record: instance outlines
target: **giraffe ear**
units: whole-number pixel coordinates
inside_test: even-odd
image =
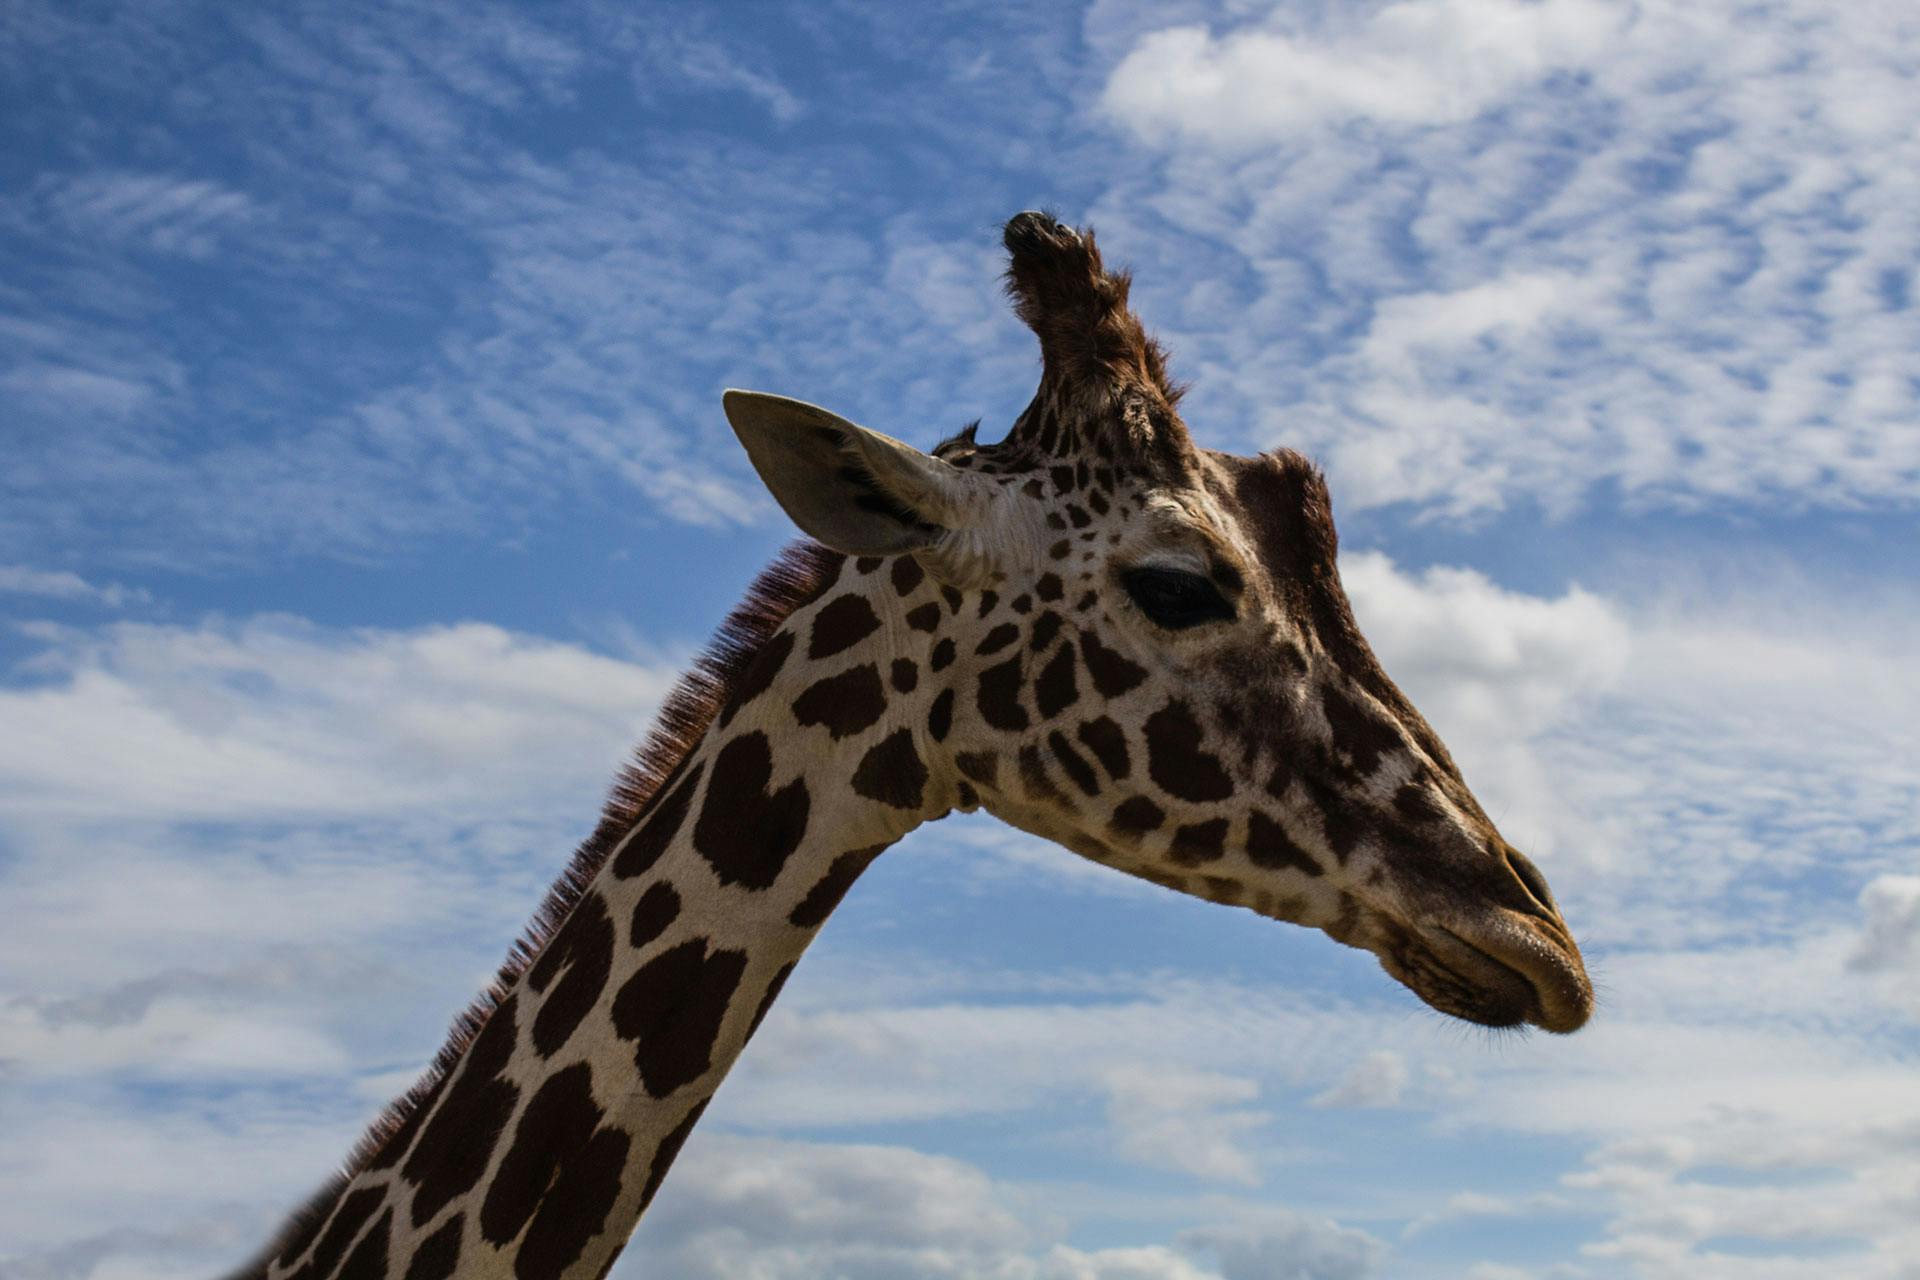
[[[723,395],[724,412],[761,477],[783,509],[804,532],[834,550],[857,555],[889,555],[926,549],[969,521],[969,512],[978,506],[971,475],[895,439],[857,425],[813,404],[769,394],[729,389]]]

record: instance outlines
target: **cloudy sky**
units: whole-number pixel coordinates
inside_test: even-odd
[[[1033,388],[1036,352],[997,294],[999,222],[1041,204],[1097,227],[1187,381],[1193,431],[1216,448],[1301,447],[1329,468],[1360,621],[1512,839],[1546,868],[1602,986],[1602,1015],[1572,1039],[1488,1037],[1428,1013],[1357,951],[1111,875],[979,818],[939,823],[885,857],[851,894],[719,1098],[617,1273],[721,1280],[1533,1280],[1920,1276],[1920,555],[1919,12],[1902,0],[1477,0],[709,5],[168,4],[9,0],[0,11],[0,1279],[161,1280],[215,1273],[250,1250],[424,1062],[596,814],[601,789],[685,659],[788,532],[717,412],[727,384],[795,394],[926,446],[976,416],[993,439]]]

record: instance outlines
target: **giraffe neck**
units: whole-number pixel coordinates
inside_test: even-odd
[[[837,581],[793,614],[736,673],[724,705],[663,781],[645,811],[616,841],[534,961],[507,982],[489,1016],[406,1118],[309,1217],[309,1226],[251,1275],[306,1280],[599,1277],[612,1264],[700,1115],[829,913],[873,858],[920,822],[948,811],[962,794],[943,768],[929,769],[925,726],[936,691],[914,642],[926,638],[897,619],[933,587],[893,590],[869,562],[846,562]]]

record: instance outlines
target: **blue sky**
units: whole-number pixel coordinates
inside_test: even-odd
[[[1302,447],[1329,468],[1360,621],[1508,834],[1546,868],[1603,985],[1603,1015],[1573,1039],[1491,1039],[1428,1015],[1358,952],[1128,881],[977,818],[920,831],[857,886],[720,1097],[616,1275],[1084,1280],[1911,1276],[1920,1264],[1920,827],[1915,510],[1920,501],[1920,146],[1911,127],[1920,20],[1892,5],[1574,0],[1401,0],[1400,4],[724,5],[661,13],[617,5],[107,5],[13,0],[0,22],[0,837],[0,1277],[9,1280],[203,1276],[246,1253],[422,1064],[595,815],[602,786],[689,654],[788,533],[717,412],[728,384],[800,395],[924,446],[977,416],[993,439],[1032,391],[1036,353],[998,295],[998,224],[1033,205],[1090,223],[1137,274],[1135,306],[1172,349],[1195,435],[1216,448]]]

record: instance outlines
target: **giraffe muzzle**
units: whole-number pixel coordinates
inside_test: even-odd
[[[1493,967],[1505,972],[1498,980],[1488,974],[1489,985],[1512,989],[1521,1016],[1511,1026],[1521,1021],[1561,1035],[1580,1029],[1590,1019],[1594,1003],[1593,989],[1576,946],[1557,917],[1550,921],[1503,910],[1471,929],[1442,930],[1455,945],[1478,959],[1482,973]]]
[[[1376,953],[1387,972],[1438,1011],[1482,1025],[1501,1028],[1531,1025],[1560,1035],[1578,1030],[1590,1019],[1594,1003],[1592,987],[1578,951],[1562,925],[1504,909],[1496,909],[1480,920],[1447,924],[1425,923],[1416,929],[1393,928]]]

